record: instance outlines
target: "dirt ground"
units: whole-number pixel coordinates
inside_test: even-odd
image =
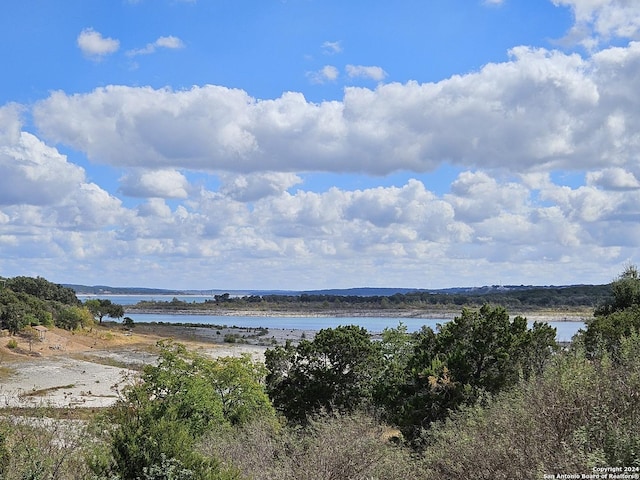
[[[164,325],[137,325],[130,331],[122,330],[119,325],[107,324],[80,332],[71,332],[53,327],[41,334],[40,339],[30,341],[22,336],[10,336],[5,331],[0,339],[0,407],[24,407],[48,405],[58,407],[105,407],[116,401],[122,387],[133,378],[143,365],[156,362],[157,341],[170,339],[183,344],[188,348],[212,356],[230,356],[249,354],[258,360],[263,360],[267,345],[281,344],[287,339],[297,340],[303,335],[302,331],[271,330],[267,333],[250,329],[227,329],[223,331],[207,328]],[[310,338],[314,332],[304,332]],[[7,346],[14,342],[13,348]]]

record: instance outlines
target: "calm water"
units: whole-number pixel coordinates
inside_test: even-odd
[[[316,330],[327,328],[334,328],[341,325],[357,325],[365,328],[371,332],[380,332],[386,328],[397,327],[401,321],[410,332],[419,330],[423,325],[436,329],[438,324],[446,323],[450,319],[425,319],[382,317],[261,317],[196,315],[142,314],[135,313],[129,315],[134,321],[147,323],[154,322],[177,323],[186,323],[257,328]],[[159,301],[171,301],[174,297],[163,295],[77,295],[82,302],[93,298],[108,299],[123,306],[132,305],[144,300]],[[552,321],[547,323],[557,329],[557,341],[569,341],[578,330],[586,325],[582,322]],[[202,303],[208,299],[214,299],[211,296],[182,295],[175,298],[188,303]]]
[[[435,330],[438,324],[446,323],[450,319],[426,319],[379,317],[255,317],[233,316],[195,315],[147,314],[135,314],[128,315],[137,322],[191,323],[195,324],[229,326],[257,328],[262,327],[274,329],[320,330],[326,328],[333,328],[343,325],[357,325],[365,328],[370,332],[380,332],[386,328],[397,327],[401,321],[411,333],[418,330],[423,326],[429,326]],[[555,321],[547,323],[557,329],[557,341],[570,341],[573,335],[586,325],[582,322],[571,322]]]

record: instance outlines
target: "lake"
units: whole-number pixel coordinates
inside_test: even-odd
[[[333,328],[346,325],[358,325],[373,333],[380,332],[386,328],[397,327],[401,321],[410,332],[418,331],[423,326],[429,326],[435,330],[438,324],[447,323],[450,319],[397,318],[391,317],[287,317],[227,316],[205,315],[132,313],[128,315],[136,322],[149,323],[155,322],[174,323],[181,323],[259,328],[309,330],[317,331],[326,328]],[[568,342],[579,329],[585,326],[584,322],[564,321],[552,321],[546,322],[557,330],[557,340],[561,342]]]
[[[318,330],[326,328],[334,328],[341,325],[358,325],[373,333],[380,332],[386,328],[397,327],[401,321],[410,332],[418,331],[422,326],[429,326],[435,330],[438,324],[447,323],[450,319],[434,319],[379,317],[270,317],[236,316],[153,314],[127,314],[137,322],[149,323],[153,322],[176,323],[186,323],[257,328],[261,327],[277,329]],[[171,301],[175,296],[151,295],[76,295],[80,300],[84,301],[95,298],[100,299],[108,299],[115,303],[125,306],[134,305],[141,301]],[[557,340],[561,342],[568,342],[579,329],[585,327],[584,322],[564,321],[550,321],[549,324],[557,330]],[[176,299],[189,303],[202,303],[206,300],[212,300],[213,296],[183,295],[175,295]]]

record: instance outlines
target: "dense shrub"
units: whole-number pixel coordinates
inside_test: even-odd
[[[377,480],[420,479],[419,463],[412,460],[410,451],[394,442],[392,437],[397,434],[396,430],[380,423],[371,417],[360,413],[345,416],[336,414],[316,416],[305,428],[289,427],[279,427],[260,421],[249,423],[240,429],[217,433],[206,439],[203,449],[210,455],[221,458],[230,465],[239,469],[244,478],[266,480]]]
[[[83,424],[79,422],[58,420],[53,420],[47,417],[47,408],[41,408],[34,415],[25,417],[0,417],[0,479],[7,480],[42,479],[53,480],[77,480],[88,479],[92,477],[85,455],[94,445]]]
[[[637,394],[640,388],[640,337],[636,335],[622,340],[622,362],[616,365],[605,356],[599,361],[590,361],[581,350],[560,356],[540,377],[531,379],[514,390],[497,395],[486,407],[476,405],[462,410],[447,420],[433,426],[423,437],[427,445],[424,456],[426,473],[434,478],[445,479],[460,479],[464,478],[491,479],[502,478],[539,479],[544,474],[591,473],[593,467],[616,466],[640,466],[640,398]]]

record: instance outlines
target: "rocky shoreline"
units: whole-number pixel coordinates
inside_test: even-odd
[[[452,319],[460,315],[461,310],[387,309],[329,309],[320,311],[314,310],[281,310],[271,309],[259,310],[255,309],[203,308],[139,308],[135,306],[125,306],[125,315],[136,314],[191,315],[237,317],[260,317],[271,318],[275,317],[294,318],[298,317],[323,318],[343,317],[348,318],[364,318],[368,317],[387,318],[446,319]],[[591,316],[591,312],[579,311],[522,311],[520,312],[509,312],[511,318],[520,315],[531,321],[583,321]]]

